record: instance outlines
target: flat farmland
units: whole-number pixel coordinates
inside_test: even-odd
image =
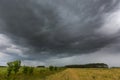
[[[31,75],[27,74],[23,74],[22,71],[22,69],[20,69],[19,73],[16,75],[15,76],[16,76],[14,80],[120,80],[120,69],[118,68],[113,68],[109,69],[105,68],[67,68],[62,70],[56,71],[50,71],[46,68],[35,68],[34,71],[35,72]],[[6,78],[7,68],[0,68],[0,80],[13,80],[14,77],[14,74],[11,75],[10,79]]]
[[[47,78],[47,80],[120,80],[120,69],[93,69],[95,68],[92,69],[88,68],[90,69],[85,69],[71,68],[73,69],[70,68],[68,69],[67,69],[62,72],[52,75]]]

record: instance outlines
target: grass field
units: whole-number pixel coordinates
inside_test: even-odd
[[[6,77],[7,73],[7,68],[0,68],[0,80],[46,80],[46,77],[52,75],[56,73],[58,73],[64,70],[64,68],[59,68],[56,70],[51,70],[53,71],[49,70],[49,68],[34,68],[33,74],[24,74],[22,73],[22,69],[21,67],[20,71],[15,75],[13,72],[9,78]]]
[[[120,69],[67,69],[62,72],[52,75],[48,77],[47,76],[47,80],[120,80]]]
[[[13,75],[12,74],[11,79],[9,79],[5,78],[6,72],[6,68],[0,68],[0,80],[115,80],[120,80],[120,69],[107,69],[97,68],[99,69],[95,68],[71,68],[55,71],[49,71],[48,68],[36,68],[34,69],[34,73],[31,75],[27,74],[29,75],[24,75],[21,71],[16,75],[15,79],[14,78],[15,75]]]

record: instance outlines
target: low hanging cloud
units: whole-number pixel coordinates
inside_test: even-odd
[[[0,38],[0,53],[4,50],[5,55],[6,54],[12,55],[23,60],[39,60],[44,61],[44,59],[49,58],[61,58],[79,55],[88,55],[99,51],[104,48],[108,48],[112,46],[113,51],[117,52],[117,49],[113,48],[119,43],[120,21],[119,17],[120,9],[120,4],[119,0],[43,0],[10,0],[0,0],[0,34],[5,36],[3,36],[3,38],[7,37],[10,41],[6,41],[4,45],[2,43],[4,42],[1,42],[6,40]],[[12,45],[15,47],[8,47]],[[18,54],[13,54],[16,53]]]

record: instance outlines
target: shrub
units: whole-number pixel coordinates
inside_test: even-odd
[[[21,61],[19,60],[17,60],[13,62],[13,70],[15,74],[18,72],[21,66]]]
[[[13,67],[12,63],[10,62],[8,62],[7,65],[8,65],[7,72],[7,76],[8,78],[11,74]]]
[[[33,74],[34,71],[34,67],[23,66],[23,71],[21,71],[25,74]]]
[[[55,72],[57,69],[58,71],[58,67],[54,67]]]
[[[54,70],[54,67],[53,66],[49,66],[49,70],[52,71]]]
[[[28,67],[27,66],[23,66],[22,74],[23,72],[23,74],[27,74],[28,72]]]
[[[9,62],[8,61],[7,66],[8,64],[7,73],[8,78],[10,76],[12,71],[14,71],[15,74],[18,72],[21,66],[21,61],[19,60],[15,60],[17,61]]]
[[[35,67],[29,67],[28,69],[28,73],[31,74],[33,74],[34,68]]]

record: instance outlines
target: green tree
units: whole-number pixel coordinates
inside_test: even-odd
[[[30,67],[26,66],[23,66],[23,71],[22,69],[23,74],[27,74],[28,72],[28,68]]]
[[[55,66],[54,69],[55,71],[58,70],[58,67]]]
[[[52,71],[54,70],[54,66],[49,66],[49,70]]]
[[[18,73],[21,66],[21,61],[19,60],[17,60],[13,62],[13,70],[15,73],[16,75],[17,71]]]
[[[22,72],[25,74],[33,74],[34,71],[34,67],[32,67],[25,66],[24,65],[23,70]]]
[[[9,62],[8,61],[7,66],[8,64],[7,73],[8,78],[10,76],[12,71],[14,71],[14,72],[16,75],[19,70],[21,66],[21,61],[19,60],[15,60],[17,61]]]
[[[12,62],[8,62],[7,65],[8,65],[7,72],[7,77],[9,77],[10,76],[13,69],[13,65]]]

